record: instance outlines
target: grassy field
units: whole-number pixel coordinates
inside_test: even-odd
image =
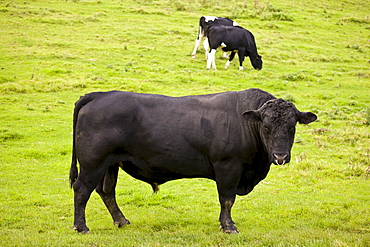
[[[127,0],[77,0],[71,1],[41,0],[0,0],[0,246],[370,246],[370,0],[253,1]],[[219,207],[215,182],[204,179],[187,179],[170,182],[162,185],[158,194],[153,194],[149,185],[134,179],[121,171],[117,189],[119,205],[132,224],[120,229],[113,226],[109,213],[95,192],[87,205],[87,222],[92,232],[86,236],[73,232],[73,192],[69,187],[68,180],[71,152],[72,115],[74,104],[80,96],[92,91],[122,90],[176,96],[248,89],[253,87],[260,88],[292,102],[302,111],[312,111],[319,116],[319,120],[307,126],[298,126],[291,163],[282,167],[273,166],[267,178],[259,184],[251,194],[237,199],[232,216],[241,234],[227,235],[218,230]],[[196,59],[190,58],[197,32],[198,19],[203,15],[214,15],[232,18],[253,33],[264,62],[262,71],[253,70],[249,60],[245,61],[245,71],[239,71],[235,60],[227,71],[220,51],[216,55],[217,71],[207,71],[203,52],[199,51]]]

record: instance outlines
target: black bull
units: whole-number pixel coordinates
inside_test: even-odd
[[[276,98],[270,94],[258,89],[199,96],[173,97],[125,92],[107,92],[91,93],[82,97],[76,103],[74,113],[73,155],[70,173],[70,178],[74,191],[74,227],[78,232],[87,233],[90,229],[86,226],[85,213],[86,204],[94,188],[109,210],[115,225],[121,227],[129,223],[117,205],[115,197],[115,190],[119,167],[134,177],[151,184],[154,190],[158,190],[158,185],[174,179],[202,177],[216,181],[221,209],[219,221],[223,230],[228,233],[237,233],[238,231],[231,217],[231,211],[236,195],[246,195],[262,180],[266,177],[272,163],[282,165],[290,161],[290,151],[293,144],[296,122],[307,124],[316,120],[316,115],[309,112],[299,112],[292,103]],[[77,158],[80,165],[80,174],[77,169]]]

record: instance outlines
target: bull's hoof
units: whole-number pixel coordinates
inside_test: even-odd
[[[90,233],[90,231],[88,227],[85,227],[87,226],[81,228],[75,225],[73,228],[74,228],[74,230],[81,234],[86,234]]]
[[[231,234],[238,234],[239,232],[235,226],[234,225],[233,229],[225,229],[221,226],[223,225],[220,225],[220,230],[223,230],[224,233]]]
[[[126,225],[130,224],[130,221],[126,219],[121,220],[123,221],[114,221],[114,225],[115,225],[120,228],[124,227]]]

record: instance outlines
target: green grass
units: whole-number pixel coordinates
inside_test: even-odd
[[[345,1],[240,1],[139,0],[133,1],[104,1],[0,0],[0,222],[0,242],[2,246],[370,246],[370,240],[370,140],[370,93],[370,2],[357,0]],[[73,232],[73,191],[69,189],[68,178],[71,152],[72,114],[74,103],[81,95],[93,91],[123,90],[147,93],[157,93],[175,96],[247,89],[257,87],[295,103],[301,111],[314,111],[320,119],[308,126],[298,126],[291,163],[283,167],[273,167],[267,178],[259,184],[251,194],[238,198],[233,209],[233,218],[239,230],[240,235],[227,235],[218,230],[219,207],[215,182],[204,179],[189,179],[174,181],[162,185],[158,194],[153,195],[150,186],[132,178],[121,171],[117,189],[117,199],[123,211],[132,224],[120,229],[114,227],[108,212],[95,192],[87,205],[87,223],[91,230],[90,235],[81,235]],[[248,60],[244,63],[245,71],[239,71],[235,60],[226,71],[220,51],[216,55],[217,71],[207,71],[203,52],[199,51],[196,59],[190,58],[197,32],[198,19],[203,15],[214,15],[232,18],[255,34],[259,54],[263,56],[264,66],[261,71],[254,71]]]

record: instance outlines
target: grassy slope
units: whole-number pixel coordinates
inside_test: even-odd
[[[369,184],[365,171],[370,165],[369,158],[369,53],[369,1],[259,1],[238,3],[213,1],[84,1],[0,1],[0,118],[0,165],[0,229],[2,245],[17,246],[28,245],[137,246],[192,245],[289,246],[365,246],[370,244]],[[67,177],[70,157],[71,139],[71,119],[73,104],[84,93],[101,90],[124,90],[172,95],[200,94],[257,87],[294,102],[299,109],[315,111],[319,116],[319,122],[298,128],[291,164],[283,168],[274,166],[268,177],[248,196],[238,198],[232,213],[241,233],[237,236],[229,236],[217,231],[218,206],[216,189],[212,181],[201,179],[174,181],[163,185],[159,194],[152,196],[149,186],[121,173],[117,192],[120,205],[133,224],[123,229],[114,228],[100,199],[94,194],[88,204],[87,219],[92,232],[89,236],[76,235],[72,230],[72,191],[68,189]],[[197,59],[192,60],[190,55],[197,31],[198,17],[209,14],[231,17],[252,31],[264,61],[263,71],[253,71],[248,60],[245,64],[246,71],[238,71],[236,60],[228,70],[223,69],[224,60],[217,56],[218,71],[206,71],[203,53],[199,51]]]

